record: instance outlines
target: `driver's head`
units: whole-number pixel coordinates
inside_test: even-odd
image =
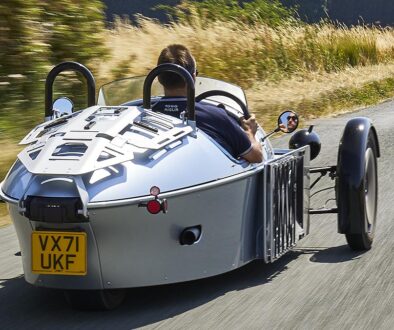
[[[187,70],[192,76],[194,79],[196,76],[196,62],[194,58],[191,54],[188,48],[182,45],[178,44],[172,44],[163,49],[161,52],[157,63],[158,65],[168,63],[177,64],[181,66]],[[164,88],[169,90],[174,89],[178,89],[185,88],[186,84],[182,77],[174,73],[170,72],[167,72],[160,74],[158,78],[160,83],[164,86]]]
[[[287,126],[289,130],[293,130],[296,127],[297,123],[297,118],[294,114],[290,114],[292,115],[287,116]]]

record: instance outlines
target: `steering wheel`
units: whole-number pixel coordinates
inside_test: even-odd
[[[245,119],[249,119],[250,115],[247,107],[239,98],[228,92],[219,90],[211,90],[202,93],[198,96],[195,98],[195,102],[199,102],[209,97],[216,96],[222,96],[227,97],[236,102],[240,107],[243,113]]]

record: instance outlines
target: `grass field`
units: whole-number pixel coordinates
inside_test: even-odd
[[[2,151],[2,155],[0,159],[0,181],[2,181],[6,174],[8,170],[15,160],[17,155],[21,148],[17,145],[16,141],[10,140],[0,140],[0,143]],[[10,221],[6,207],[6,205],[0,202],[0,227],[6,225],[10,223]]]
[[[279,112],[289,108],[295,109],[306,119],[330,114],[374,103],[392,97],[394,65],[394,29],[360,26],[351,28],[325,23],[314,25],[284,25],[278,28],[272,28],[265,25],[248,25],[231,22],[220,22],[206,23],[195,17],[187,24],[177,24],[163,25],[149,19],[141,18],[139,27],[131,25],[126,21],[117,20],[114,29],[105,31],[105,39],[110,50],[109,60],[102,63],[98,70],[99,81],[109,81],[116,78],[145,74],[155,66],[160,50],[171,43],[182,43],[189,47],[196,58],[200,74],[225,80],[240,85],[245,89],[251,109],[264,124],[273,125]]]

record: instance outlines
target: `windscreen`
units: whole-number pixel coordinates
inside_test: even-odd
[[[143,86],[146,76],[135,77],[122,79],[111,82],[102,86],[99,91],[98,101],[98,105],[107,106],[116,106],[121,105],[127,103],[131,101],[142,99],[143,95]],[[152,85],[152,89],[151,96],[164,96],[164,91],[162,86],[156,79]]]
[[[104,85],[99,89],[98,105],[103,105],[112,106],[125,104],[137,100],[141,100],[143,97],[143,87],[145,76],[141,76],[117,80]],[[235,85],[223,81],[205,77],[197,77],[195,84],[196,96],[197,96],[204,92],[214,90],[225,91],[237,97],[246,105],[246,98],[242,89]],[[236,102],[226,97],[220,96],[212,96],[206,101],[211,101],[215,103],[223,103],[241,111]],[[164,96],[164,91],[162,85],[161,85],[156,78],[152,85],[151,97]]]

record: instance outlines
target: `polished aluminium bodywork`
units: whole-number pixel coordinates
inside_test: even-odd
[[[27,282],[40,286],[67,289],[112,289],[172,283],[207,277],[226,272],[259,258],[271,263],[297,243],[309,230],[309,146],[294,150],[274,150],[267,139],[263,144],[264,162],[258,165],[235,159],[203,132],[190,125],[187,121],[152,112],[138,105],[109,106],[101,104],[59,119],[48,121],[32,130],[21,143],[27,145],[0,187],[1,198],[7,202],[21,247],[24,272]],[[87,235],[87,275],[79,276],[35,274],[31,270],[31,233],[39,230],[84,231]],[[30,196],[65,198],[80,198],[81,206],[77,213],[84,219],[78,222],[37,221],[26,218],[26,199]],[[160,187],[159,197],[168,201],[168,212],[151,215],[142,204],[154,198],[149,192],[152,186]],[[189,226],[201,226],[201,237],[193,245],[180,245],[179,234]],[[226,108],[235,113],[239,112],[234,104],[226,104]],[[255,137],[260,140],[266,135],[260,127]],[[222,104],[225,100],[212,98],[209,102]],[[219,81],[210,81],[222,86]]]

